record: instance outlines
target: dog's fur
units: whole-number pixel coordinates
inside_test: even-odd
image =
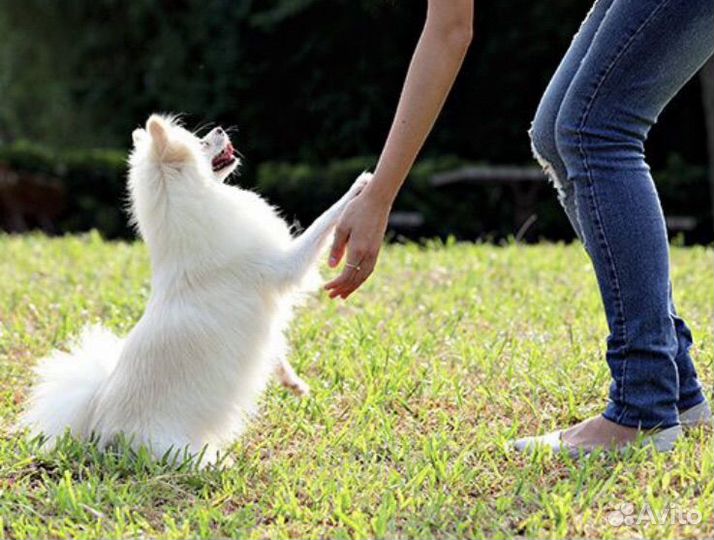
[[[359,193],[371,176],[366,173],[360,176],[345,196],[323,214],[301,235],[293,238],[289,228],[272,207],[254,193],[226,185],[222,181],[237,165],[227,136],[219,127],[201,140],[168,117],[152,115],[144,129],[134,131],[134,148],[130,158],[129,188],[133,218],[149,249],[152,268],[151,294],[144,315],[124,340],[101,327],[87,327],[68,353],[56,350],[37,367],[38,380],[20,424],[34,434],[45,434],[50,445],[69,428],[76,438],[95,437],[100,445],[110,444],[123,433],[134,447],[145,446],[158,458],[176,449],[196,455],[203,451],[207,463],[238,436],[272,373],[276,371],[282,383],[298,393],[305,393],[308,387],[295,374],[286,359],[285,332],[298,298],[320,284],[317,262],[345,205]],[[211,164],[229,149],[232,159],[226,167],[216,172]]]

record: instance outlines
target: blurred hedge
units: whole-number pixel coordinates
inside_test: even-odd
[[[0,148],[0,161],[19,171],[40,172],[59,178],[65,186],[69,205],[58,227],[66,233],[98,229],[106,238],[131,238],[133,233],[126,223],[126,152],[119,150],[90,150],[53,152],[44,147],[22,141]],[[475,164],[452,155],[420,160],[413,169],[395,204],[395,211],[419,213],[424,221],[419,227],[396,228],[393,233],[414,239],[453,236],[459,239],[502,239],[516,234],[518,225],[514,223],[513,198],[508,185],[465,185],[434,189],[430,182],[433,174]],[[340,197],[360,172],[373,169],[376,162],[374,155],[328,162],[323,165],[265,162],[232,179],[237,185],[255,190],[281,209],[283,217],[304,227]],[[685,234],[686,242],[707,243],[713,241],[706,168],[688,164],[676,155],[670,157],[667,167],[655,174],[665,211],[668,215],[689,216],[697,219],[697,228]],[[535,209],[537,219],[529,230],[528,239],[569,240],[574,236],[550,186],[544,184]]]
[[[54,148],[115,147],[129,144],[129,133],[153,111],[186,112],[185,121],[191,129],[209,125],[240,126],[239,148],[251,158],[238,182],[259,191],[284,210],[287,217],[306,224],[342,192],[356,173],[374,165],[374,158],[346,158],[377,152],[390,125],[407,66],[422,27],[427,3],[386,0],[175,0],[143,0],[129,3],[116,0],[74,0],[66,2],[0,0],[0,145],[25,138]],[[510,187],[464,186],[435,190],[428,185],[432,173],[465,164],[453,154],[478,162],[531,164],[527,130],[540,97],[593,0],[479,2],[474,42],[443,111],[422,153],[426,158],[415,169],[397,203],[397,209],[422,213],[425,223],[417,229],[395,231],[415,237],[453,234],[460,238],[504,237],[516,233]],[[50,172],[65,182],[70,206],[59,227],[66,232],[98,227],[106,237],[131,237],[123,211],[125,152],[89,150],[53,152],[21,142],[0,150],[15,168]],[[666,213],[696,218],[697,229],[686,234],[687,241],[712,241],[712,227],[707,208],[707,186],[703,168],[690,165],[707,163],[700,90],[695,79],[667,107],[648,142],[648,154],[655,169]],[[570,239],[570,229],[548,186],[543,188],[529,238]]]
[[[458,239],[496,239],[515,234],[513,202],[509,186],[495,185],[465,185],[434,189],[430,181],[434,174],[476,164],[453,156],[419,160],[412,170],[395,204],[394,210],[398,212],[416,212],[422,216],[423,224],[417,227],[392,227],[392,233],[413,239],[454,236]],[[339,197],[360,172],[373,169],[376,162],[375,157],[360,157],[346,160],[333,161],[324,166],[267,162],[259,166],[257,172],[257,189],[282,209],[286,218],[297,220],[303,225],[308,224]],[[543,185],[541,200],[536,209],[538,217],[530,238],[546,235],[553,239],[572,238],[572,233],[548,186]]]
[[[106,238],[130,238],[133,234],[127,223],[127,217],[123,209],[125,205],[126,151],[103,149],[79,150],[56,152],[39,145],[32,144],[26,141],[17,141],[11,145],[0,147],[0,163],[6,163],[11,169],[21,172],[39,172],[61,179],[66,191],[68,204],[64,216],[58,224],[58,228],[64,232],[76,232],[98,229]]]

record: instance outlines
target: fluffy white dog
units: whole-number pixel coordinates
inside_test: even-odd
[[[217,127],[201,140],[170,118],[152,115],[144,128],[133,132],[134,148],[130,158],[129,186],[133,218],[150,251],[152,270],[151,294],[144,315],[124,340],[101,327],[86,328],[69,352],[55,351],[37,366],[38,381],[19,424],[34,435],[44,433],[50,445],[69,428],[76,438],[94,437],[102,447],[112,443],[120,433],[126,436],[134,448],[145,446],[158,458],[177,450],[203,456],[204,464],[216,459],[217,452],[236,439],[274,371],[281,382],[298,394],[306,393],[309,387],[296,375],[286,358],[285,331],[299,297],[320,285],[317,263],[345,206],[369,182],[370,174],[361,175],[348,192],[298,237],[292,237],[288,224],[257,194],[222,183],[239,163],[227,134]]]

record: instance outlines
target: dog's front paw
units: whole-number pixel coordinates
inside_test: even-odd
[[[348,192],[348,198],[352,199],[353,198],[360,194],[371,180],[374,174],[368,172],[364,172],[359,175],[350,188]]]

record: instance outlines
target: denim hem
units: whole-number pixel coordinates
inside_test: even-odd
[[[660,422],[654,423],[637,421],[632,419],[630,415],[625,410],[611,402],[602,414],[605,419],[622,426],[646,430],[655,429],[666,429],[680,424],[677,410],[675,407],[672,417]]]
[[[700,391],[691,398],[684,400],[680,400],[677,404],[677,408],[681,411],[685,411],[702,403],[706,400],[704,394]]]

